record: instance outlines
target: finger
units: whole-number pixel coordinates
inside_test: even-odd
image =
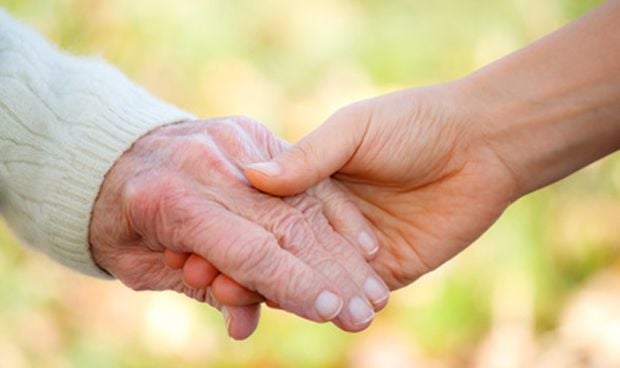
[[[342,323],[338,325],[349,331],[358,331],[367,327],[374,316],[374,310],[370,306],[361,285],[354,283],[354,278],[341,263],[341,260],[328,251],[332,244],[325,244],[317,239],[317,235],[308,222],[321,221],[324,225],[321,231],[330,230],[327,221],[322,215],[322,207],[320,201],[306,195],[295,196],[290,205],[278,198],[251,191],[252,200],[243,200],[244,206],[234,209],[250,220],[260,224],[277,238],[280,246],[305,263],[325,276],[341,293],[345,302],[345,308],[338,314],[338,318]],[[361,259],[360,270],[366,266],[365,274],[373,270],[358,253],[356,260]],[[240,197],[247,194],[239,193]]]
[[[181,269],[185,263],[190,254],[186,253],[175,252],[171,250],[167,249],[164,252],[164,261],[167,266],[173,269]]]
[[[206,302],[222,312],[228,335],[232,338],[238,340],[243,340],[250,336],[256,329],[260,318],[260,304],[252,304],[244,306],[236,306],[224,305],[214,297],[210,288],[208,288],[206,294]]]
[[[192,251],[207,259],[218,269],[232,278],[240,284],[280,304],[283,308],[310,320],[321,322],[331,320],[340,313],[343,303],[340,291],[318,272],[290,253],[280,248],[275,238],[261,227],[205,200],[203,204],[196,202],[201,201],[190,197],[191,203],[185,203],[181,199],[168,209],[169,217],[182,216],[185,220],[179,225],[174,237],[161,239],[162,244],[168,244],[175,240],[176,244],[169,246],[185,251]]]
[[[220,303],[224,305],[235,306],[241,306],[259,303],[264,301],[264,298],[258,294],[246,289],[227,276],[220,273],[206,260],[198,255],[192,253],[183,269],[185,282],[188,286],[196,288],[204,288],[209,287],[214,298]]]
[[[202,288],[206,288],[212,284],[213,280],[217,277],[220,272],[210,263],[200,256],[192,253],[187,259],[183,267],[183,274],[184,282],[190,287],[199,289]]]
[[[220,274],[214,280],[211,286],[211,291],[214,298],[219,302],[225,305],[234,306],[241,306],[259,303],[263,302],[265,299],[260,295],[245,288],[237,283],[226,275]]]
[[[345,238],[350,244],[354,245],[367,260],[372,260],[379,250],[379,243],[372,226],[371,226],[355,204],[349,200],[345,193],[337,187],[336,183],[330,179],[326,179],[318,184],[314,187],[308,190],[308,193],[319,199],[322,203],[323,207],[323,212],[325,216],[334,230]]]
[[[226,306],[222,307],[222,312],[224,316],[226,323],[228,335],[235,340],[243,340],[250,336],[257,328],[260,317],[260,304],[253,304],[246,306]]]
[[[341,235],[335,232],[325,218],[317,215],[310,210],[306,210],[303,214],[307,217],[307,222],[318,239],[326,248],[333,258],[338,260],[340,265],[346,270],[357,287],[363,291],[364,298],[356,296],[350,302],[348,306],[350,315],[355,316],[359,321],[363,321],[363,316],[370,318],[367,322],[369,323],[373,314],[368,311],[379,310],[384,307],[389,296],[389,290],[382,280],[361,255],[355,246],[346,241]],[[301,207],[308,206],[299,202],[305,202],[316,201],[316,199],[309,196],[297,196],[286,198],[285,201],[295,207]],[[362,329],[366,327],[361,324],[355,327],[355,331]],[[374,307],[370,310],[368,301]],[[346,328],[346,321],[343,321]]]
[[[242,340],[247,338],[254,332],[257,327],[260,316],[260,304],[250,304],[235,306],[237,305],[226,305],[213,296],[210,288],[195,288],[188,286],[185,279],[182,288],[182,292],[195,299],[206,302],[213,307],[217,309],[222,313],[228,335],[232,338],[238,340]],[[208,262],[202,262],[200,266],[205,266],[213,268]],[[187,259],[196,258],[203,258],[193,255]]]
[[[174,290],[200,302],[206,302],[222,312],[226,321],[228,334],[235,339],[244,339],[251,335],[257,326],[260,313],[260,305],[256,304],[238,307],[234,306],[225,308],[205,289],[188,287],[183,281],[182,274],[179,270],[161,265],[161,253],[152,251],[144,244],[139,251],[134,250],[117,258],[115,262],[111,262],[106,268],[119,278],[123,283],[135,290]],[[173,250],[171,253],[183,254]],[[159,264],[159,268],[154,266]]]
[[[281,196],[286,196],[301,193],[315,184],[337,172],[350,161],[363,139],[369,119],[370,114],[363,104],[356,104],[343,109],[334,114],[322,125],[299,142],[270,161],[255,163],[245,166],[245,174],[249,181],[257,188],[268,193]]]
[[[364,291],[364,295],[376,311],[383,309],[387,304],[389,297],[389,289],[382,279],[366,261],[358,251],[355,246],[349,243],[336,232],[320,224],[313,224],[315,230],[320,241],[326,244],[330,244],[333,246],[330,250],[335,258],[340,259],[343,266],[352,276],[353,281]]]

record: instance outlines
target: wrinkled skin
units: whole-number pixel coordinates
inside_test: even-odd
[[[214,296],[213,287],[225,291],[233,283],[247,306],[224,309],[230,335],[235,338],[246,338],[256,326],[262,294],[272,304],[311,320],[321,322],[332,319],[341,328],[351,331],[363,330],[370,324],[374,309],[379,310],[387,302],[387,287],[381,282],[386,298],[369,301],[362,287],[369,278],[380,280],[366,261],[355,240],[360,232],[369,232],[369,226],[353,204],[328,180],[299,195],[283,199],[262,193],[249,186],[242,172],[243,165],[269,159],[286,147],[259,124],[245,117],[186,122],[159,128],[140,139],[118,161],[107,175],[94,208],[90,229],[91,249],[97,264],[135,290],[174,290],[219,308],[221,304]],[[173,254],[194,253],[209,262],[213,269],[203,274],[211,288],[193,288],[184,283],[181,270],[165,266],[164,251]],[[322,315],[314,305],[318,297],[325,290],[342,297],[344,304],[335,317]],[[371,317],[362,321],[347,307],[353,298],[362,299]]]
[[[356,103],[339,110],[314,132],[276,159],[281,174],[267,174],[259,165],[246,169],[246,176],[255,187],[275,195],[291,195],[299,192],[328,176],[334,175],[334,180],[360,208],[379,237],[380,251],[370,263],[392,290],[403,287],[447,261],[469,245],[491,226],[513,200],[518,190],[514,176],[488,143],[485,127],[491,116],[482,118],[465,109],[474,107],[459,91],[458,86],[445,85],[403,91]]]

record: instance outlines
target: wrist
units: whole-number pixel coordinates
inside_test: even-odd
[[[620,37],[617,31],[617,16],[620,12],[620,4],[611,2],[570,25],[454,83],[480,133],[481,141],[492,150],[514,176],[518,189],[517,196],[521,196],[558,180],[620,148],[620,63],[617,57],[620,53]]]
[[[527,104],[507,95],[511,91],[496,91],[494,83],[484,80],[484,76],[474,75],[450,83],[455,103],[460,106],[462,118],[466,123],[466,129],[470,130],[470,143],[473,152],[478,152],[487,157],[486,164],[500,166],[512,184],[509,195],[512,202],[530,192],[532,187],[536,186],[528,174],[529,161],[535,161],[533,157],[538,156],[537,146],[533,141],[528,139],[528,128],[524,127],[528,112],[533,108]]]
[[[493,191],[506,202],[511,203],[526,193],[525,187],[527,186],[518,169],[519,162],[505,150],[503,131],[509,124],[499,125],[495,122],[507,122],[506,118],[502,117],[503,112],[501,104],[496,101],[475,83],[466,79],[460,79],[438,86],[440,94],[432,99],[439,102],[439,108],[435,107],[436,112],[444,115],[440,120],[449,122],[451,129],[457,131],[458,139],[453,149],[454,160],[466,162],[482,169],[482,175],[493,173],[495,178],[489,189]]]
[[[513,177],[516,189],[515,199],[561,179],[597,160],[620,149],[620,105],[612,99],[614,94],[620,97],[619,90],[600,93],[594,88],[566,92],[566,84],[552,82],[544,83],[531,80],[524,83],[504,78],[493,71],[489,73],[482,71],[455,83],[462,96],[459,103],[465,107],[467,118],[475,128],[478,143],[494,153],[498,160]]]

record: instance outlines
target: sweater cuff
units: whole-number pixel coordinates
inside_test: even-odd
[[[48,220],[44,225],[49,238],[49,248],[44,249],[50,256],[65,265],[83,273],[100,278],[111,278],[110,274],[98,267],[91,255],[89,243],[89,228],[92,209],[106,174],[116,161],[137,139],[158,126],[192,118],[192,115],[160,101],[154,98],[139,87],[130,82],[119,72],[100,61],[94,61],[100,69],[111,78],[92,80],[97,86],[97,96],[86,96],[79,120],[88,123],[74,126],[75,131],[65,149],[69,164],[64,169],[59,180],[51,182],[56,186],[50,192],[51,196]],[[100,96],[107,96],[103,101]]]

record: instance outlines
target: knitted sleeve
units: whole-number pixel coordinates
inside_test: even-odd
[[[29,28],[13,19],[0,8],[0,209],[7,223],[25,243],[47,254],[64,265],[93,276],[110,277],[94,263],[89,250],[88,229],[92,206],[105,174],[119,156],[139,137],[156,126],[189,118],[189,114],[158,100],[131,82],[120,72],[103,61],[98,59],[76,57],[59,51]]]

